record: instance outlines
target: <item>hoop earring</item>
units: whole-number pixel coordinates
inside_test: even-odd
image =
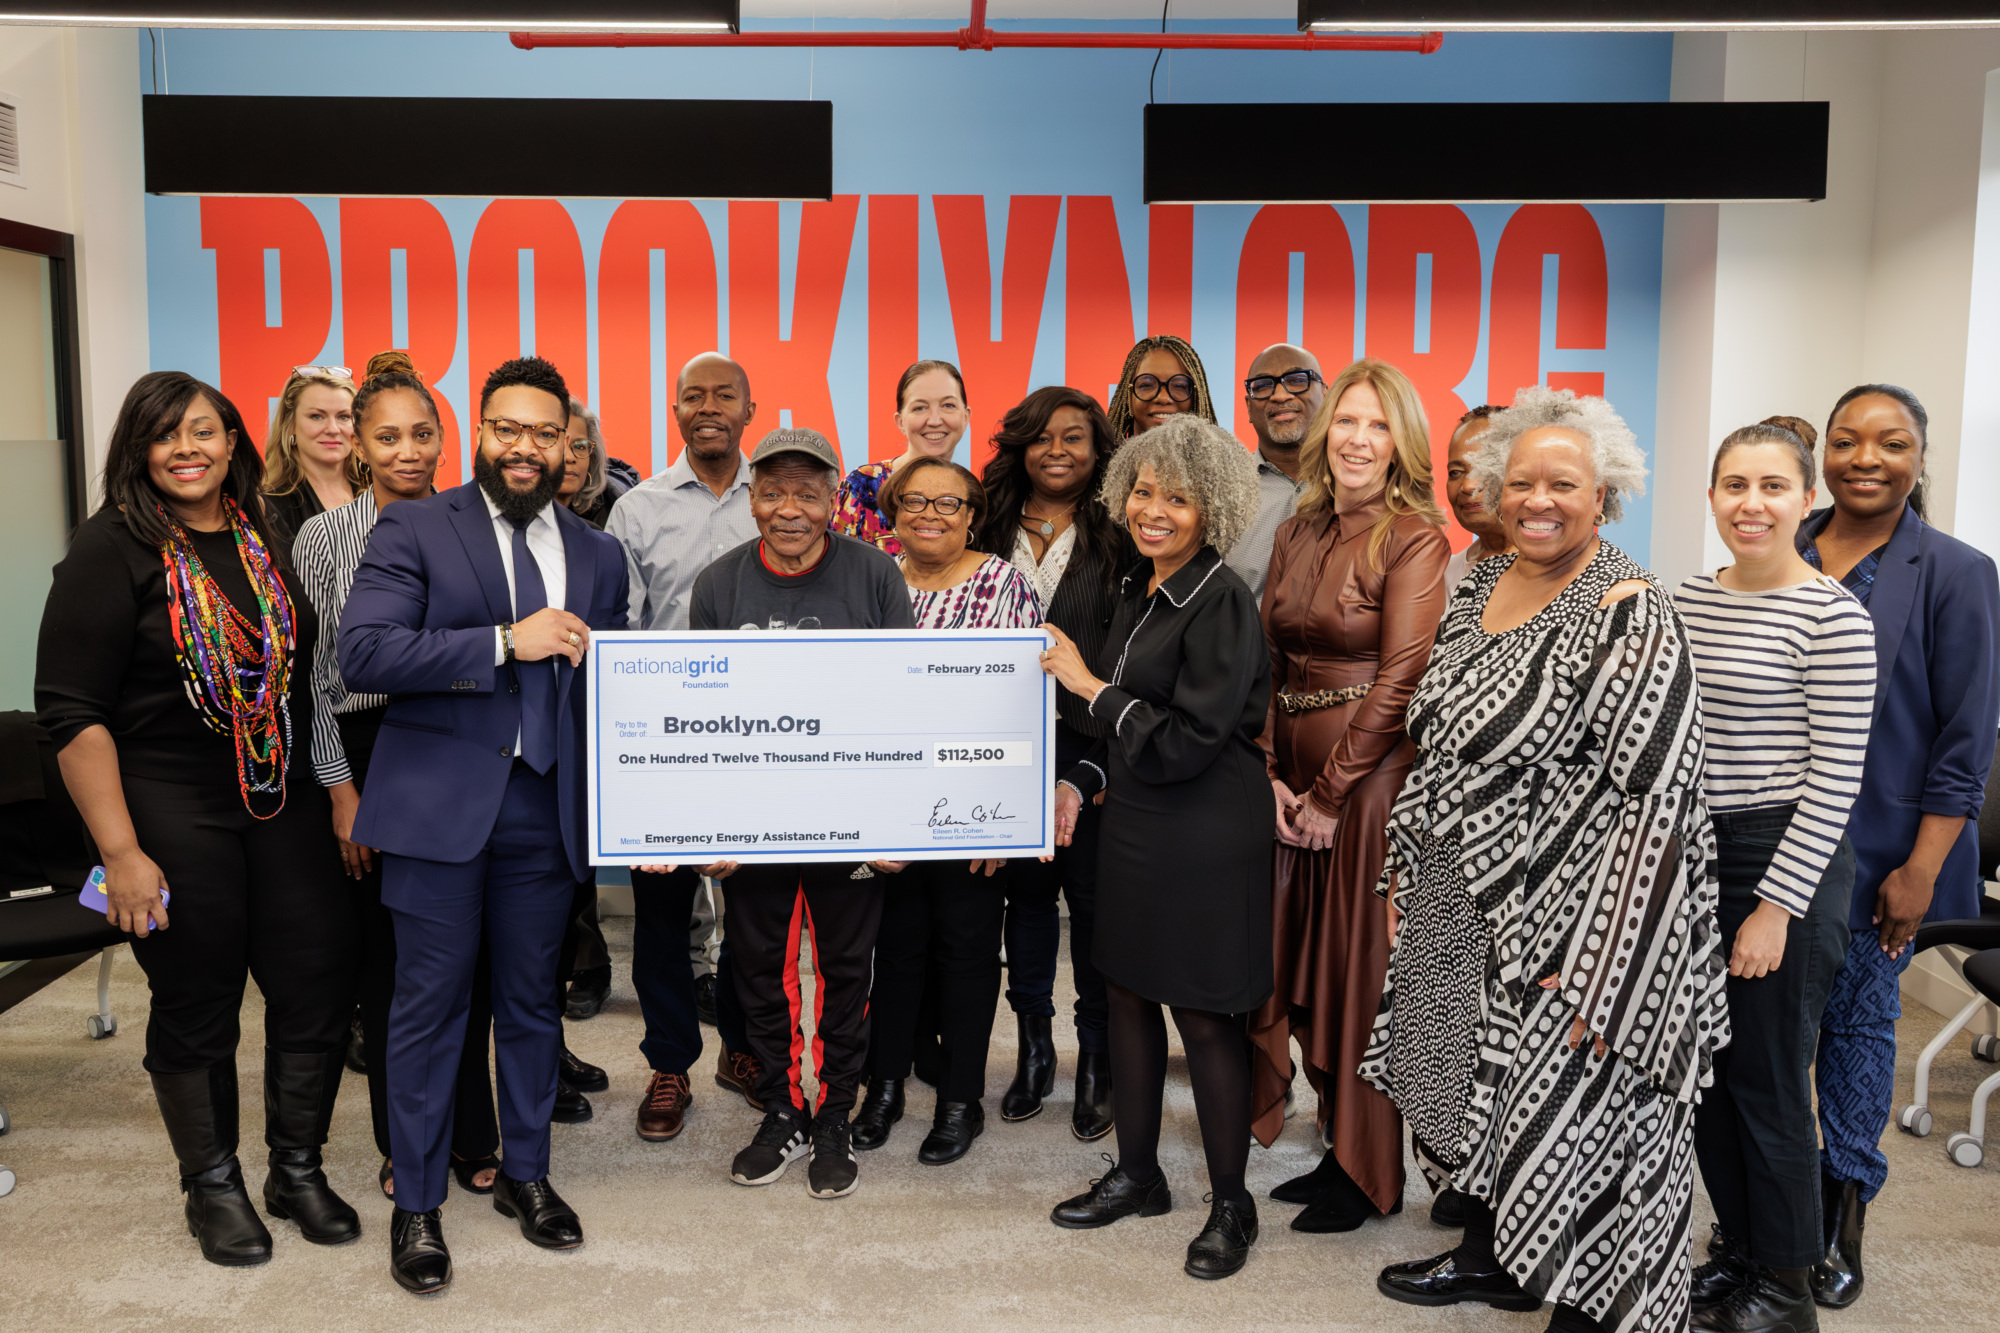
[[[1595,526],[1602,526],[1606,521],[1604,513],[1600,510],[1596,516],[1595,522]]]

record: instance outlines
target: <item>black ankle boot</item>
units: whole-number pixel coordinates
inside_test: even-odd
[[[247,1266],[268,1262],[273,1244],[246,1191],[236,1153],[238,1138],[237,1082],[233,1063],[225,1061],[208,1069],[173,1075],[151,1074],[151,1080],[179,1166],[189,1233],[198,1239],[205,1259],[222,1266]]]
[[[1074,1136],[1081,1141],[1094,1141],[1109,1133],[1114,1125],[1113,1092],[1110,1062],[1107,1052],[1080,1051],[1077,1064],[1072,1126]]]
[[[1326,1176],[1326,1186],[1290,1223],[1291,1230],[1311,1234],[1341,1233],[1356,1230],[1367,1220],[1382,1215],[1372,1200],[1338,1163],[1334,1153],[1329,1150],[1323,1160],[1334,1164]]]
[[[1693,1270],[1690,1290],[1691,1308],[1697,1312],[1709,1306],[1719,1304],[1752,1279],[1755,1269],[1741,1243],[1718,1223],[1713,1225],[1711,1238],[1706,1248],[1710,1259]]]
[[[304,1239],[319,1244],[338,1244],[357,1239],[362,1231],[356,1211],[334,1192],[323,1173],[321,1149],[327,1138],[343,1065],[341,1050],[311,1055],[267,1050],[265,1068],[266,1141],[269,1148],[269,1171],[262,1190],[266,1211],[274,1218],[296,1220]]]
[[[1827,1308],[1844,1309],[1856,1302],[1863,1290],[1862,1245],[1867,1205],[1860,1197],[1860,1185],[1822,1173],[1822,1204],[1826,1253],[1810,1271],[1810,1281],[1814,1302]]]
[[[1052,1090],[1056,1071],[1056,1055],[1052,1035],[1052,1021],[1049,1016],[1017,1014],[1018,1050],[1016,1074],[1001,1103],[1001,1116],[1004,1121],[1021,1121],[1039,1114],[1044,1100]]]
[[[904,1079],[880,1079],[869,1077],[852,1123],[851,1146],[857,1150],[873,1150],[887,1143],[892,1125],[903,1117],[905,1106]]]
[[[1777,1270],[1752,1265],[1747,1281],[1722,1301],[1695,1311],[1689,1328],[1707,1333],[1816,1333],[1819,1328],[1808,1269]]]
[[[933,1126],[919,1147],[918,1160],[925,1165],[941,1165],[955,1162],[966,1155],[973,1140],[983,1132],[983,1105],[977,1101],[966,1103],[951,1102],[940,1099],[935,1110]]]
[[[1270,1197],[1277,1202],[1310,1205],[1336,1184],[1336,1178],[1345,1179],[1345,1172],[1340,1168],[1333,1151],[1327,1150],[1312,1171],[1285,1181],[1271,1190]]]

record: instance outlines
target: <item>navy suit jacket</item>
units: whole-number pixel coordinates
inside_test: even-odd
[[[1926,523],[1908,507],[1882,555],[1868,603],[1878,650],[1876,697],[1862,784],[1847,827],[1858,861],[1849,925],[1856,933],[1871,928],[1877,892],[1885,876],[1908,860],[1923,814],[1941,814],[1968,820],[1940,873],[1927,921],[1977,917],[1981,892],[1976,825],[2000,730],[2000,584],[1992,558]],[[1833,512],[1830,508],[1809,516],[1800,527],[1797,544],[1802,551],[1824,530]]]
[[[495,527],[476,482],[431,497],[397,503],[381,512],[342,612],[338,644],[340,670],[350,690],[392,697],[370,763],[353,834],[356,842],[396,854],[449,863],[468,862],[486,846],[496,823],[512,767],[521,714],[517,671],[547,668],[547,662],[496,665],[495,626],[515,619]],[[622,547],[558,503],[553,506],[566,558],[565,607],[595,631],[626,628],[628,584]],[[585,682],[564,658],[557,658],[557,782],[565,850],[579,881],[587,876]]]

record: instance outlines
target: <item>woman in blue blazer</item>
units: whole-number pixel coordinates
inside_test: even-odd
[[[1861,1243],[1866,1204],[1886,1180],[1887,1164],[1877,1145],[1891,1115],[1900,976],[1912,960],[1911,940],[1923,920],[1976,916],[1981,892],[1976,825],[2000,727],[2000,586],[1992,558],[1927,523],[1922,484],[1928,414],[1913,394],[1892,384],[1856,386],[1840,398],[1829,420],[1821,467],[1832,505],[1802,523],[1797,541],[1805,559],[1842,582],[1870,610],[1879,658],[1873,721],[1862,784],[1848,827],[1857,863],[1849,922],[1853,939],[1822,1019],[1817,1066],[1827,1253],[1813,1272],[1815,1298],[1832,1309],[1851,1305],[1862,1289]]]

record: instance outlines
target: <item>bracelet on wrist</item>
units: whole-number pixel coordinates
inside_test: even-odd
[[[500,626],[503,648],[503,662],[511,662],[515,660],[516,650],[512,622]]]

